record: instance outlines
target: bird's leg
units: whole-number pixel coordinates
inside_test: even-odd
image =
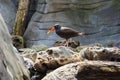
[[[68,47],[68,43],[69,43],[68,39],[66,39],[66,47]]]

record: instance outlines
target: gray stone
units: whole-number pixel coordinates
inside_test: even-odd
[[[4,19],[6,24],[7,24],[10,34],[11,33],[14,25],[16,13],[17,8],[13,2],[16,2],[14,1],[12,2],[11,0],[0,0],[0,12]],[[18,0],[16,0],[16,1],[17,1]]]
[[[118,62],[111,62],[105,61],[107,62],[101,61],[85,61],[81,62],[68,64],[64,66],[60,67],[53,71],[49,73],[43,78],[40,80],[94,80],[98,79],[109,80],[118,80],[120,77],[119,75],[116,75],[120,73],[119,68],[120,70],[120,63]]]
[[[35,73],[34,78],[36,75],[36,79],[38,75],[41,75],[39,76],[46,74],[52,70],[52,71],[61,66],[71,63],[83,61],[83,59],[79,53],[75,52],[68,48],[64,47],[50,47],[52,48],[48,48],[47,50],[39,52],[36,54],[30,54],[31,56],[35,56],[35,55],[37,56],[32,58],[36,58],[34,65],[34,66],[37,72],[38,70],[39,74],[37,75]],[[36,80],[40,80],[42,79],[38,79]],[[56,78],[55,80],[57,80]]]
[[[29,76],[29,72],[28,71],[26,67],[25,69],[25,66],[20,57],[21,56],[19,56],[15,53],[17,52],[13,46],[12,43],[11,37],[8,30],[6,25],[3,19],[1,13],[0,16],[0,80],[30,80]]]
[[[119,61],[120,55],[120,49],[116,47],[105,47],[95,46],[92,46],[84,48],[79,52],[82,57],[86,60],[95,60],[108,61],[115,61],[119,62],[120,60]]]
[[[62,26],[67,26],[82,32],[90,33],[95,32],[94,34],[78,37],[72,38],[75,40],[79,40],[82,46],[83,45],[95,43],[101,43],[107,45],[112,42],[114,43],[114,46],[116,46],[120,47],[120,37],[117,36],[120,36],[120,14],[120,2],[117,0],[112,0],[114,1],[108,0],[67,0],[38,0],[37,4],[36,11],[32,17],[32,18],[24,35],[24,37],[26,41],[27,47],[32,47],[30,46],[35,45],[46,44],[44,45],[52,46],[56,40],[62,40],[62,38],[61,38],[54,33],[50,35],[47,35],[46,33],[48,29],[55,24],[58,23]]]

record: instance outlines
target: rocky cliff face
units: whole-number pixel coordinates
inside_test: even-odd
[[[22,61],[19,56],[18,56],[16,51],[12,44],[11,37],[8,30],[6,25],[3,19],[1,13],[0,16],[0,80],[28,80],[30,79],[29,76],[27,68],[26,69]]]
[[[7,24],[10,34],[12,31],[15,20],[15,19],[17,8],[16,6],[18,5],[14,5],[17,4],[17,0],[0,0],[0,12],[4,19],[6,24]],[[15,3],[15,4],[13,3],[14,1]]]
[[[80,41],[82,45],[94,43],[98,43],[99,42],[104,44],[107,45],[110,43],[120,47],[119,45],[120,43],[120,37],[117,36],[120,36],[120,14],[120,4],[119,0],[79,0],[38,0],[37,3],[36,11],[32,17],[32,18],[24,35],[24,37],[26,41],[27,47],[31,47],[32,45],[45,44],[51,46],[56,40],[60,40],[62,38],[60,38],[54,33],[48,36],[46,33],[48,29],[56,23],[58,23],[63,26],[67,26],[75,29],[79,31],[86,32],[95,32],[95,34],[79,37],[74,38],[75,40],[79,40]]]

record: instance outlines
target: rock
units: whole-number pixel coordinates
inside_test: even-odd
[[[30,48],[32,49],[36,51],[37,52],[44,51],[49,48],[45,45],[34,45]]]
[[[35,73],[34,63],[31,59],[24,57],[22,57],[25,64],[25,67],[29,70],[30,74],[30,77],[32,77]]]
[[[31,59],[34,63],[37,57],[37,53],[38,53],[47,49],[48,47],[44,45],[37,45],[35,46],[35,45],[30,48],[25,48],[19,49],[19,51],[23,57],[24,57]]]
[[[0,43],[1,41],[0,48],[0,65],[1,63],[0,67],[0,71],[1,75],[0,76],[0,80],[30,80],[29,73],[29,71],[28,71],[20,57],[20,56],[17,55],[16,53],[17,53],[15,48],[13,47],[11,37],[8,30],[6,25],[3,19],[1,13],[0,16]]]
[[[30,50],[30,48],[19,49],[20,52],[21,50],[21,55],[32,60],[34,63],[36,59],[40,57],[46,58],[49,57],[56,57],[59,58],[57,57],[63,58],[67,56],[69,56],[76,53],[76,52],[73,51],[68,48],[64,47],[53,47],[46,49],[46,46],[33,46]]]
[[[47,78],[49,79],[47,80],[52,79],[53,76],[51,76],[51,72],[52,74],[52,75],[57,74],[59,75],[59,73],[64,75],[61,75],[65,77],[66,80],[70,79],[74,79],[73,80],[77,78],[79,80],[80,80],[82,74],[84,77],[87,71],[86,70],[87,69],[89,73],[91,71],[91,74],[87,74],[89,75],[87,79],[88,80],[92,78],[90,76],[94,74],[97,78],[97,76],[94,72],[93,74],[92,71],[98,71],[98,73],[97,74],[103,77],[103,76],[107,76],[105,75],[102,75],[101,71],[105,72],[108,76],[107,77],[107,80],[109,80],[109,75],[113,75],[108,73],[103,70],[107,70],[106,69],[109,71],[110,70],[111,72],[112,68],[109,66],[114,64],[116,66],[118,64],[120,65],[120,63],[115,63],[117,62],[116,61],[120,61],[120,49],[116,47],[105,47],[99,44],[100,45],[96,44],[95,45],[83,46],[77,47],[77,50],[81,52],[78,52],[80,53],[72,51],[71,48],[64,47],[62,46],[56,47],[52,47],[47,49],[43,51],[42,51],[36,48],[40,48],[38,46],[31,49],[27,49],[22,53],[26,54],[25,58],[26,57],[34,61],[34,68],[32,68],[33,72],[32,77],[31,75],[31,80],[39,80],[43,78],[47,74],[48,74],[45,79],[47,79]],[[77,66],[78,66],[76,62],[82,62],[79,64],[80,72],[77,68],[74,72],[73,65],[72,68],[69,64],[70,68],[70,70],[68,66],[67,69],[63,69],[63,71],[61,71],[62,69],[57,73],[53,73],[55,69],[56,69],[62,66],[72,63]],[[81,78],[84,80],[86,80],[85,77]],[[107,61],[113,61],[115,62],[105,62]],[[116,72],[112,74],[116,74],[120,72]],[[50,78],[48,78],[49,76],[48,77],[49,73],[51,77]],[[117,74],[116,76],[112,76],[114,77],[112,78],[117,77],[118,78]],[[60,79],[65,79],[62,77],[60,76]],[[64,70],[66,73],[68,74],[64,74]],[[56,78],[52,80],[58,80]],[[67,77],[66,79],[66,76],[70,76],[71,77]],[[89,61],[89,60],[93,60],[94,61]],[[75,71],[75,75],[73,75],[74,73]],[[68,70],[68,71],[65,70],[69,69]],[[84,72],[84,74],[81,73]],[[78,75],[77,76],[77,77],[74,76]],[[101,79],[105,80],[102,78],[101,78]],[[118,66],[117,69],[119,68]],[[100,73],[99,71],[100,69]],[[69,70],[69,74],[68,72]],[[98,61],[95,61],[96,60]],[[103,61],[100,61],[101,60]],[[84,70],[85,69],[85,72]],[[116,78],[115,79],[117,80]]]
[[[22,51],[21,54],[23,57],[23,58],[25,57],[24,63],[25,61],[26,66],[30,67],[30,69],[29,69],[31,73],[31,80],[38,80],[43,78],[48,72],[57,68],[63,65],[74,62],[82,61],[83,59],[80,54],[77,53],[73,51],[68,48],[64,47],[53,47],[46,49],[46,46],[33,46],[30,50],[30,48],[19,49],[19,51]],[[32,67],[31,63],[32,61],[34,62],[34,66]],[[45,51],[40,51],[43,50]]]
[[[76,48],[76,51],[79,52],[85,48],[88,48],[88,46],[80,46]]]
[[[43,78],[46,74],[55,69],[61,66],[71,63],[75,62],[79,62],[83,60],[83,59],[79,53],[73,51],[68,48],[64,47],[52,47],[50,48],[46,49],[48,50],[38,52],[33,54],[29,54],[28,53],[27,58],[29,58],[35,62],[34,64],[35,72],[33,76],[32,75],[31,80],[39,80]]]
[[[42,79],[40,80],[95,80],[99,79],[102,80],[100,79],[105,80],[118,80],[120,78],[119,73],[120,75],[120,63],[118,62],[110,62],[94,61],[83,61],[85,62],[81,62],[68,64],[57,69],[48,74]]]
[[[22,36],[16,35],[12,35],[12,41],[14,46],[19,50],[20,48],[24,48],[24,41]]]
[[[36,10],[35,8],[37,7],[36,3],[38,3],[36,1],[38,0],[29,0],[30,2],[29,6],[28,15],[26,17],[25,26],[25,30],[27,28],[28,24],[31,19],[31,18]]]
[[[24,52],[21,52],[21,56],[31,59],[34,63],[35,61],[37,56],[37,52],[36,51],[32,49],[27,48],[25,49],[21,49],[19,50]]]
[[[18,0],[11,0],[16,8],[18,8]]]
[[[16,1],[14,0],[15,1],[9,0],[0,0],[0,12],[4,19],[10,33],[12,33],[12,30],[14,25],[15,19],[17,8],[14,3],[15,2],[16,4],[17,0]]]
[[[82,44],[80,45],[86,45],[96,43],[101,43],[105,45],[111,45],[111,41],[113,45],[113,46],[117,46],[120,47],[119,45],[120,43],[120,37],[117,36],[120,36],[119,32],[120,28],[120,14],[119,16],[120,10],[120,4],[118,0],[112,0],[114,1],[108,0],[89,0],[91,1],[86,0],[82,1],[84,0],[38,0],[37,3],[36,11],[33,15],[31,20],[26,31],[25,32],[24,36],[27,46],[28,47],[32,47],[30,46],[44,44],[48,46],[52,46],[56,41],[63,40],[63,39],[58,36],[54,33],[50,35],[48,35],[46,34],[48,30],[52,26],[57,23],[58,23],[62,26],[67,26],[77,30],[80,31],[88,33],[93,33],[94,31],[94,34],[78,37],[72,38],[75,40],[80,40],[78,41]]]
[[[59,67],[70,63],[83,61],[83,59],[80,54],[77,53],[73,51],[68,48],[64,47],[51,47],[53,48],[48,48],[46,51],[42,51],[38,53],[37,53],[36,57],[37,55],[36,60],[34,66],[36,70],[37,73],[32,77],[35,78],[39,78],[40,79],[44,76],[49,72],[52,70],[53,70]]]
[[[24,62],[27,68],[29,69],[34,67],[34,63],[31,59],[23,57]]]
[[[72,48],[77,48],[79,45],[80,47],[80,45],[79,41],[69,41],[68,46]],[[67,41],[57,41],[52,45],[55,46],[65,46],[66,42]]]
[[[105,47],[95,46],[91,46],[93,47],[88,47],[84,48],[79,52],[84,59],[91,60],[98,60],[111,61],[120,61],[120,49],[116,47]]]

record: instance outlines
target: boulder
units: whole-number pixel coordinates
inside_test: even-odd
[[[15,48],[12,43],[11,37],[7,28],[7,25],[6,25],[4,20],[1,14],[0,15],[0,43],[1,41],[0,48],[0,71],[1,75],[0,76],[0,80],[30,80],[29,73],[29,72],[25,66],[20,56],[18,56],[18,54]]]
[[[119,16],[120,10],[120,4],[119,0],[89,0],[66,0],[38,0],[37,3],[36,11],[33,15],[31,21],[30,21],[26,31],[25,32],[24,36],[26,43],[27,47],[32,47],[30,46],[44,44],[50,46],[52,46],[56,41],[63,40],[63,39],[58,36],[54,33],[50,35],[48,35],[46,34],[49,28],[50,29],[54,24],[58,23],[62,26],[67,26],[77,30],[80,31],[88,33],[95,33],[89,35],[78,37],[72,38],[75,40],[79,40],[82,46],[83,45],[84,45],[96,43],[101,43],[105,45],[110,45],[112,42],[113,46],[118,46],[119,48],[120,41],[120,37],[117,36],[120,36],[119,32],[120,28],[120,14]]]
[[[12,35],[12,40],[13,44],[18,50],[24,47],[24,41],[22,37],[18,35]]]
[[[4,19],[10,33],[12,33],[12,31],[14,24],[16,15],[17,7],[17,1],[19,0],[0,0],[0,12]]]
[[[47,50],[38,52],[33,54],[29,54],[28,58],[32,59],[35,63],[34,66],[35,67],[37,71],[46,73],[46,71],[52,70],[57,68],[63,65],[74,62],[82,61],[83,59],[79,53],[73,51],[68,48],[62,47],[53,47],[49,48]],[[33,59],[34,58],[36,59]]]
[[[30,58],[25,61],[29,62],[27,64],[28,67],[32,67],[29,69],[32,70],[33,73],[31,77],[31,80],[41,80],[42,78],[46,80],[48,79],[48,80],[50,79],[57,80],[57,78],[61,79],[61,80],[65,79],[66,80],[70,79],[75,80],[73,79],[82,80],[96,80],[97,77],[104,80],[106,77],[106,80],[114,79],[116,80],[120,77],[116,74],[119,74],[119,68],[120,62],[119,64],[120,58],[120,49],[116,47],[105,47],[100,44],[96,43],[96,44],[85,46],[80,46],[76,48],[78,49],[74,51],[69,48],[63,46],[55,47],[51,47],[49,48],[44,50],[44,48],[45,47],[39,47],[33,46],[33,48],[24,50],[22,53],[22,54],[24,54],[24,57]],[[58,68],[65,65],[67,66],[67,63],[68,65],[68,67],[62,68]],[[29,59],[31,59],[34,63],[34,67],[32,64],[31,66],[31,62]],[[89,75],[88,76],[86,79],[85,75],[86,76],[85,74]],[[112,76],[114,78],[108,77],[112,75]],[[70,63],[74,63],[71,65],[69,65]],[[110,61],[115,61],[113,62],[108,62]],[[104,73],[107,75],[102,75]],[[76,63],[79,62],[79,65]],[[115,67],[111,67],[114,66],[115,64]],[[42,77],[47,76],[44,78]],[[43,51],[41,51],[42,49],[43,49]],[[115,72],[113,71],[116,70]],[[118,69],[118,73],[117,71]],[[53,76],[51,76],[52,74]],[[78,52],[75,52],[76,51]],[[59,72],[56,72],[57,71]],[[113,72],[115,73],[112,73]],[[99,75],[101,76],[98,76]],[[54,79],[53,78],[54,76]]]
[[[120,78],[119,73],[120,75],[120,63],[118,62],[110,62],[94,61],[85,61],[81,62],[68,64],[57,69],[53,71],[48,74],[42,79],[40,80],[119,80]]]
[[[38,52],[31,49],[27,49],[21,53],[23,54],[23,53],[25,54],[21,56],[23,56],[30,59],[34,62],[34,68],[35,70],[33,76],[30,78],[33,80],[37,80],[41,79],[48,73],[53,70],[54,70],[59,67],[70,63],[83,61],[83,59],[79,53],[75,52],[70,49],[66,47],[61,46],[59,47],[52,47],[47,49],[43,51],[40,51]],[[38,50],[37,48],[36,50]],[[30,62],[29,60],[28,62]]]
[[[79,52],[84,59],[89,60],[96,60],[109,61],[116,61],[120,62],[120,49],[116,47],[104,47],[100,46],[102,47],[98,46],[91,46],[81,49],[81,51]]]
[[[69,40],[68,45],[69,47],[73,48],[77,48],[79,45],[80,47],[80,45],[79,41],[77,41],[71,40],[73,41]],[[64,40],[60,41],[56,41],[53,45],[54,46],[65,46],[66,42],[66,40],[62,41]]]

